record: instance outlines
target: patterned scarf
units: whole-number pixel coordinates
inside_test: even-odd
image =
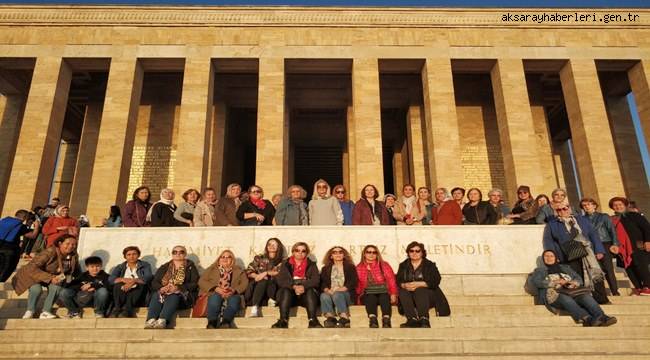
[[[232,272],[233,272],[232,268],[227,269],[221,266],[218,267],[218,268],[220,276],[218,287],[224,289],[230,288],[231,287],[232,277]]]
[[[163,287],[171,283],[176,286],[182,285],[184,283],[186,272],[187,262],[183,262],[185,263],[176,269],[173,262],[170,262],[168,268],[161,281]],[[162,294],[158,292],[160,302],[163,303],[169,294]],[[185,298],[187,297],[187,293],[182,293],[179,289],[174,293],[179,294]]]

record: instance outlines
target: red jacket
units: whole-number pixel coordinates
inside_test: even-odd
[[[619,255],[622,259],[624,264],[624,268],[628,268],[632,261],[632,253],[634,252],[634,248],[632,243],[621,221],[619,216],[611,216],[612,223],[615,229],[616,233],[619,243]]]
[[[355,204],[352,215],[352,225],[373,225],[373,217],[372,210],[369,204],[366,200],[362,198]],[[390,225],[389,215],[383,202],[375,200],[375,207],[377,207],[380,214],[379,219],[381,225]]]
[[[357,268],[358,281],[356,290],[357,298],[356,302],[359,304],[361,295],[363,294],[367,285],[368,270],[366,266],[370,265],[370,271],[375,283],[381,284],[386,283],[389,295],[397,295],[398,291],[395,274],[390,265],[384,261],[381,262],[381,269],[378,262],[375,262],[371,264],[365,264],[363,261],[357,265],[356,270]]]
[[[453,200],[447,200],[443,204],[436,207],[432,210],[432,220],[434,225],[461,225],[463,216],[459,205]]]
[[[66,234],[70,234],[78,236],[79,230],[79,225],[75,219],[70,217],[63,218],[63,217],[54,216],[47,219],[42,231],[44,235],[46,241],[47,247],[52,246],[55,240],[61,236]],[[74,227],[74,229],[62,230],[57,230],[58,227],[64,227],[62,226]]]

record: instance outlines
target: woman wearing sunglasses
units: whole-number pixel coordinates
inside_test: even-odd
[[[248,284],[248,279],[245,272],[235,263],[235,257],[233,252],[229,250],[224,250],[213,264],[207,268],[200,278],[198,283],[201,294],[210,294],[207,303],[207,317],[208,321],[207,328],[210,329],[223,328],[227,329],[236,327],[233,321],[236,314],[244,305],[242,294],[244,293]]]
[[[380,305],[382,312],[382,328],[391,328],[391,323],[392,309],[391,304],[397,304],[398,294],[396,279],[393,270],[389,264],[381,259],[381,255],[378,249],[375,245],[366,245],[362,252],[362,261],[356,266],[358,280],[358,284],[356,290],[357,302],[364,305],[369,318],[369,328],[379,328],[377,316],[377,306]]]
[[[272,325],[272,328],[288,328],[289,313],[291,306],[296,305],[305,307],[307,311],[309,322],[309,328],[323,328],[316,316],[318,304],[318,289],[320,281],[319,273],[315,262],[311,261],[308,257],[310,250],[308,245],[303,242],[298,242],[293,245],[291,251],[291,256],[281,266],[278,274],[276,280],[278,287],[276,297],[280,312],[280,318],[276,323]]]
[[[315,182],[312,198],[308,205],[309,225],[343,225],[344,217],[339,201],[331,195],[329,184],[324,179],[320,179]]]
[[[398,271],[396,276],[399,287],[399,301],[407,318],[406,323],[400,325],[400,327],[412,328],[430,328],[429,315],[429,309],[435,308],[437,316],[450,316],[450,311],[448,301],[439,286],[441,280],[441,276],[435,263],[426,258],[426,251],[423,244],[414,241],[407,245],[406,251],[408,258],[399,265]]]
[[[273,225],[273,219],[275,215],[275,208],[272,203],[268,200],[263,199],[264,194],[263,190],[260,186],[254,185],[248,189],[249,198],[240,205],[236,213],[237,218],[242,226],[268,225],[267,226]]]
[[[339,246],[335,246],[328,251],[323,260],[323,267],[321,270],[321,288],[322,292],[320,297],[321,305],[321,312],[326,319],[324,323],[326,328],[338,327],[345,328],[350,328],[349,312],[349,308],[355,295],[357,283],[357,277],[356,268],[348,251]],[[337,312],[339,316],[338,322],[336,316]]]
[[[145,329],[164,329],[169,327],[178,309],[183,309],[192,307],[197,296],[199,274],[195,265],[191,260],[186,259],[187,251],[184,246],[177,245],[172,248],[172,260],[164,264],[157,270],[151,285],[152,292],[148,310],[147,320],[145,324]]]

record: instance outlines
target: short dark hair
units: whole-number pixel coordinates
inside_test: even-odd
[[[611,210],[612,209],[613,211],[613,206],[614,202],[618,202],[618,201],[622,202],[627,208],[629,205],[629,201],[627,198],[623,197],[614,197],[610,199],[608,204]]]
[[[193,188],[186,190],[182,195],[183,200],[187,201],[189,194],[192,194],[190,193],[195,192],[197,195],[197,201],[201,199],[201,195],[198,190],[197,190]]]
[[[140,257],[141,253],[140,249],[136,246],[128,246],[123,249],[123,256],[127,256],[125,255],[130,251],[136,251]]]
[[[86,266],[95,265],[103,265],[103,262],[101,258],[97,256],[91,256],[87,258],[86,258],[84,262]]]
[[[450,194],[452,194],[457,191],[460,190],[462,193],[464,197],[466,190],[464,188],[460,187],[455,187],[452,189],[451,190]]]
[[[20,210],[19,210],[15,213],[15,217],[24,221],[28,219],[30,214],[30,212],[26,210],[22,209]]]
[[[580,206],[584,211],[583,204],[584,203],[589,203],[593,204],[597,209],[599,205],[598,204],[593,198],[588,198],[588,197],[580,200]]]
[[[62,244],[65,240],[70,239],[78,240],[77,239],[77,237],[73,235],[68,234],[64,234],[56,239],[53,244],[53,246],[57,247]]]
[[[374,200],[375,200],[379,197],[379,193],[378,190],[375,185],[371,184],[367,184],[362,188],[361,193],[361,198],[366,199],[365,190],[367,187],[371,187],[373,188],[375,193],[373,199]]]
[[[138,200],[137,194],[142,190],[144,190],[146,189],[149,195],[148,196],[146,200],[147,202],[149,201],[151,197],[151,193],[150,189],[146,186],[141,186],[137,188],[133,191],[132,198],[134,200]]]
[[[423,258],[426,258],[427,254],[426,249],[423,243],[417,242],[418,241],[413,241],[407,245],[406,250],[407,256],[412,248],[417,247],[418,247],[421,249]]]
[[[479,201],[482,201],[482,195],[483,197],[481,190],[475,187],[471,188],[467,191],[468,198],[469,197],[469,193],[473,191],[477,191],[479,195]]]

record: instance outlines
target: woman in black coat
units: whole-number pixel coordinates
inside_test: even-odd
[[[450,316],[450,310],[448,302],[439,285],[441,280],[441,276],[435,263],[426,258],[426,251],[423,244],[414,241],[409,244],[406,249],[408,258],[400,264],[398,270],[396,278],[399,288],[399,300],[408,321],[399,327],[417,328],[419,327],[426,328],[430,328],[429,315],[429,309],[435,308],[438,316]]]
[[[468,202],[463,207],[462,212],[465,219],[464,222],[465,225],[495,225],[498,219],[498,214],[493,206],[488,201],[482,201],[482,194],[480,190],[476,188],[472,188],[467,193]]]
[[[356,295],[356,289],[358,280],[356,268],[349,253],[343,248],[339,246],[335,246],[328,251],[325,256],[323,262],[324,266],[321,270],[320,280],[322,292],[320,296],[321,308],[321,312],[326,319],[323,325],[327,328],[335,327],[350,328],[349,311],[349,307]],[[340,318],[337,322],[336,315],[338,312]]]
[[[275,208],[270,201],[263,199],[264,194],[262,188],[256,185],[254,185],[249,188],[248,195],[249,193],[249,199],[241,204],[237,210],[236,214],[237,218],[242,226],[273,225],[273,219],[275,215]]]

